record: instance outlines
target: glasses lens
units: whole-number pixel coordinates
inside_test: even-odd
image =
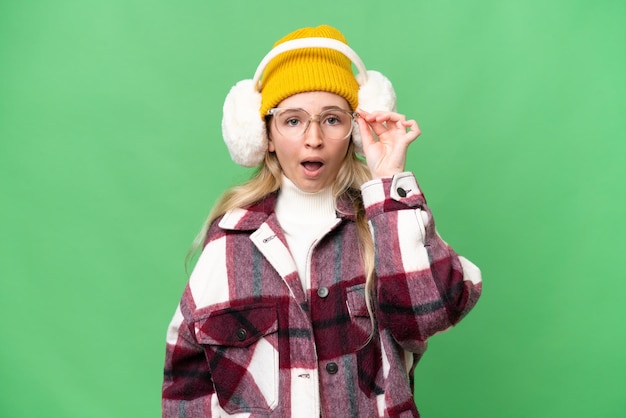
[[[294,138],[300,138],[305,132],[311,119],[314,123],[318,123],[323,138],[330,140],[343,140],[350,136],[352,129],[352,113],[342,109],[330,109],[323,112],[316,117],[311,115],[303,109],[277,109],[277,112],[273,114],[275,126],[279,133],[285,137]]]
[[[325,138],[331,140],[341,140],[345,139],[350,135],[352,128],[352,116],[350,112],[340,109],[332,109],[322,112],[319,116],[319,124]]]
[[[276,128],[280,134],[286,137],[295,138],[300,136],[305,132],[310,116],[307,112],[301,109],[280,109],[274,116],[275,124]]]

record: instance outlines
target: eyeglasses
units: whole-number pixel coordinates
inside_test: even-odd
[[[299,108],[271,108],[266,115],[274,117],[272,122],[279,133],[288,138],[296,139],[304,135],[312,121],[317,122],[323,139],[337,141],[342,141],[350,137],[354,124],[354,120],[358,115],[358,113],[338,108],[327,109],[316,115],[309,114],[306,110]]]

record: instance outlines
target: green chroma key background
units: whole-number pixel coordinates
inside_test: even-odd
[[[442,236],[484,271],[484,295],[474,311],[455,329],[434,337],[416,373],[416,399],[424,417],[526,418],[621,417],[626,413],[625,203],[626,123],[626,2],[615,0],[405,1],[179,1],[27,1],[0,2],[0,338],[0,415],[4,417],[159,417],[165,331],[187,279],[183,264],[189,245],[219,193],[252,173],[232,163],[221,137],[221,107],[229,88],[241,79],[251,78],[258,62],[278,38],[299,27],[328,23],[341,29],[367,66],[389,76],[398,92],[398,110],[417,120],[424,133],[410,150],[408,168],[415,172],[433,210]]]

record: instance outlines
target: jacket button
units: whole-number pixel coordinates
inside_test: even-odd
[[[319,297],[321,298],[325,298],[327,297],[329,293],[329,289],[326,287],[320,287],[317,292]]]
[[[406,197],[407,195],[407,193],[404,188],[398,187],[396,191],[400,197]]]
[[[239,341],[243,341],[245,340],[247,336],[247,332],[245,329],[241,328],[236,331],[236,337]]]
[[[326,370],[329,374],[333,374],[337,373],[338,369],[338,365],[334,362],[331,362],[326,364]]]

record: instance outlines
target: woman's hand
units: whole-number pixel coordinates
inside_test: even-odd
[[[393,112],[386,112],[378,111],[370,113],[358,109],[359,117],[356,119],[360,129],[364,154],[373,178],[391,177],[396,174],[404,171],[408,146],[419,136],[421,132],[415,120],[407,120],[404,115]]]

